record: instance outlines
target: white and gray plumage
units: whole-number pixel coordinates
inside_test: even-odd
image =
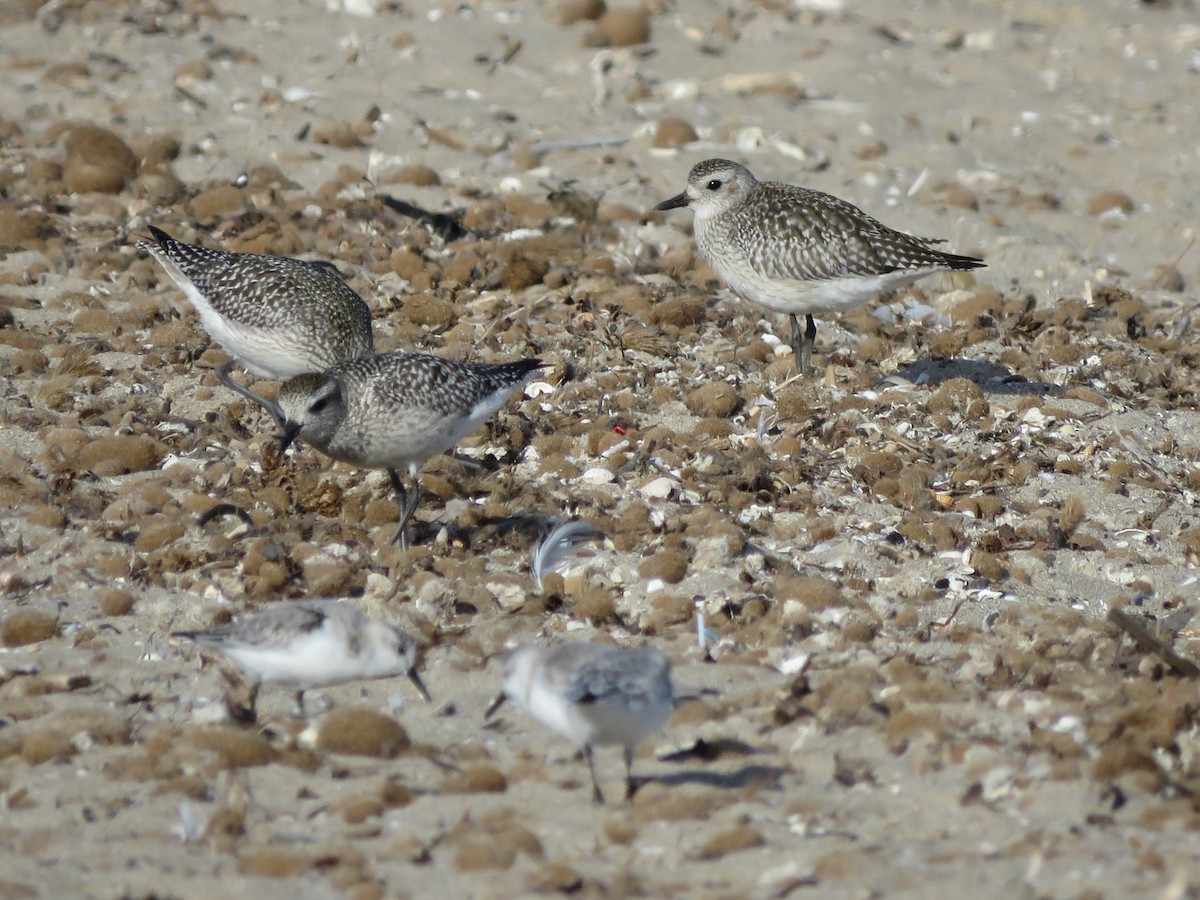
[[[398,351],[339,363],[323,373],[311,373],[294,377],[282,385],[278,397],[278,414],[284,426],[283,449],[297,438],[335,459],[368,468],[387,469],[401,505],[400,520],[392,539],[408,546],[407,525],[421,498],[418,470],[430,457],[447,451],[489,419],[543,364],[537,358],[499,364],[457,362],[429,355]],[[414,485],[411,492],[406,490],[397,470],[406,469]]]
[[[632,795],[634,788],[631,771],[635,746],[665,725],[675,707],[669,662],[663,653],[653,648],[622,648],[589,642],[568,642],[552,646],[523,645],[512,651],[505,661],[503,690],[485,714],[490,717],[507,697],[552,731],[573,741],[584,753],[592,780],[594,802],[604,802],[594,768],[592,748],[599,745],[617,745],[623,747],[626,772],[626,799]]]
[[[282,380],[307,372],[324,371],[336,363],[374,353],[371,309],[346,283],[332,264],[277,256],[213,250],[181,242],[156,227],[148,226],[156,242],[142,241],[137,246],[154,257],[191,302],[210,336],[253,375]],[[223,384],[273,412],[271,405],[229,377],[230,361],[216,369]]]
[[[694,232],[701,255],[734,292],[745,299],[791,317],[792,345],[800,373],[808,373],[816,327],[812,313],[846,311],[884,293],[936,272],[973,269],[985,265],[980,259],[947,253],[934,248],[941,240],[913,236],[888,228],[852,204],[823,192],[776,182],[760,182],[746,167],[725,159],[709,159],[692,167],[685,191],[655,206],[658,211],[690,206],[694,213]],[[806,314],[806,328],[802,334],[797,315]]]
[[[174,632],[172,636],[190,639],[220,652],[245,673],[257,693],[258,686],[267,681],[293,685],[302,714],[304,690],[356,680],[406,675],[427,702],[430,697],[416,670],[417,643],[407,632],[396,626],[371,620],[351,604],[335,600],[280,602],[256,614],[210,630]]]

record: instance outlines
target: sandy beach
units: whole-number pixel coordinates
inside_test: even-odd
[[[633,3],[364,0],[9,0],[0,9],[0,897],[459,897],[1188,898],[1200,893],[1200,623],[1200,386],[1196,337],[1200,28],[1195,2],[901,2],[834,0]],[[216,380],[225,355],[157,263],[135,247],[150,225],[206,247],[331,261],[372,309],[376,346],[486,362],[540,356],[549,368],[482,429],[424,467],[412,549],[389,544],[398,513],[387,474],[332,462],[302,445],[281,456],[270,417]],[[815,378],[796,379],[786,319],[737,299],[697,255],[688,211],[653,212],[706,157],[736,159],[760,177],[832,192],[891,226],[986,260],[986,269],[931,277],[839,317],[818,317]],[[208,627],[277,602],[338,596],[421,637],[429,705],[401,678],[312,690],[301,720],[287,690],[263,688],[257,726],[230,721],[221,667],[170,632]],[[579,638],[662,648],[685,701],[634,762],[642,787],[622,804],[620,751],[602,747],[596,758],[610,803],[593,806],[587,769],[570,744],[509,707],[485,723],[508,646]],[[574,515],[604,531],[537,587],[529,561],[540,527]],[[269,398],[279,386],[235,371]],[[219,503],[245,514],[203,516]]]

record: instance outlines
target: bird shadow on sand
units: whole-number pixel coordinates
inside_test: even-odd
[[[1003,365],[958,358],[919,360],[898,370],[896,374],[915,384],[936,384],[955,378],[965,378],[975,383],[986,393],[1009,395],[1030,395],[1041,396],[1059,394],[1061,389],[1056,385],[1040,381],[1031,381],[1013,372]]]
[[[547,524],[555,521],[554,517],[538,511],[519,511],[506,516],[483,516],[470,526],[452,521],[437,520],[431,521],[415,521],[410,524],[413,534],[413,544],[433,542],[442,529],[446,529],[450,542],[472,547],[487,546],[509,532],[514,532],[527,538],[532,545],[547,529]]]
[[[723,771],[700,768],[691,768],[677,772],[635,778],[635,784],[654,782],[667,786],[690,784],[696,784],[725,789],[740,789],[752,786],[776,788],[786,771],[783,767],[752,763],[748,763],[735,769]],[[713,740],[698,739],[691,745],[676,751],[659,756],[659,761],[681,763],[690,761],[713,762],[724,757],[757,755],[760,751],[751,745],[735,738],[720,738]]]
[[[717,771],[702,769],[689,769],[673,773],[634,777],[635,786],[639,788],[648,783],[656,783],[666,786],[680,786],[688,784],[694,784],[723,789],[734,790],[756,787],[778,788],[781,779],[786,771],[783,767],[750,763],[730,771]]]

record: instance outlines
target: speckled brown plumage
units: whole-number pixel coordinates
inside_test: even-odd
[[[887,227],[848,202],[822,192],[775,182],[759,182],[746,167],[725,159],[710,159],[693,166],[686,191],[658,205],[662,210],[688,206],[694,210],[696,243],[703,257],[734,292],[745,299],[791,317],[798,369],[807,371],[815,329],[812,313],[845,311],[873,297],[935,272],[972,269],[985,265],[980,259],[936,250],[937,239],[917,237]],[[807,331],[801,335],[797,314],[807,316]]]

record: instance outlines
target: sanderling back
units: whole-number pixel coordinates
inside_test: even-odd
[[[592,748],[598,745],[622,745],[626,771],[626,799],[634,792],[631,770],[635,746],[664,725],[675,708],[669,663],[664,654],[653,648],[622,648],[589,642],[567,642],[552,646],[523,645],[512,651],[505,661],[503,691],[486,712],[489,718],[507,697],[549,729],[574,742],[584,753],[592,780],[594,802],[604,802],[594,768]]]
[[[304,690],[350,681],[407,675],[427,702],[430,697],[416,670],[417,646],[415,639],[397,626],[371,620],[352,605],[335,599],[297,602],[279,602],[254,615],[208,630],[174,632],[171,636],[187,638],[218,651],[241,669],[253,685],[252,708],[259,684],[273,681],[297,687],[296,699],[302,715]]]
[[[324,371],[336,363],[374,353],[370,307],[346,283],[332,264],[275,256],[212,250],[178,241],[156,227],[148,226],[156,242],[140,241],[137,246],[154,257],[192,303],[209,335],[253,375],[280,380],[307,372]],[[260,397],[234,381],[229,375],[230,362],[216,369],[223,384],[270,410]]]
[[[391,539],[408,546],[407,525],[422,496],[417,472],[427,459],[450,449],[485,422],[544,364],[537,358],[499,364],[457,362],[434,356],[399,351],[340,363],[323,373],[300,375],[284,383],[278,395],[278,413],[284,425],[284,449],[297,438],[333,458],[364,467],[387,469],[401,505],[400,521]],[[407,491],[396,469],[406,469],[414,486]]]
[[[985,265],[980,259],[943,252],[933,247],[940,239],[916,237],[888,228],[848,202],[822,192],[775,182],[760,182],[746,167],[725,159],[709,159],[692,167],[685,191],[655,206],[658,211],[690,206],[694,212],[694,232],[701,255],[735,293],[747,300],[790,316],[797,370],[808,373],[816,327],[812,313],[846,311],[876,296],[936,272],[973,269]],[[801,332],[797,314],[806,314],[806,329]]]

